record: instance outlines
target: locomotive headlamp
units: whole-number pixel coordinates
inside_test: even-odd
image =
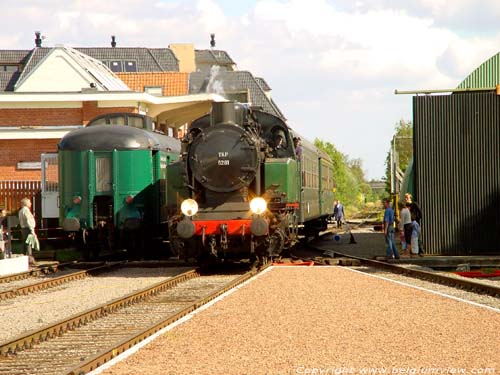
[[[193,216],[197,213],[198,209],[198,205],[196,201],[192,199],[187,199],[182,202],[181,206],[181,210],[183,214],[189,217]]]
[[[80,204],[82,200],[83,199],[79,196],[75,196],[74,198],[73,196],[73,203],[76,205]]]
[[[133,202],[134,198],[134,197],[130,195],[125,198],[125,201],[127,204],[131,204]]]
[[[252,213],[259,215],[263,213],[264,213],[267,208],[267,202],[261,197],[255,197],[257,198],[253,198],[250,202],[250,209]]]

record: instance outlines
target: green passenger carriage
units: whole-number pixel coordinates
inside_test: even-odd
[[[82,245],[89,250],[118,249],[140,250],[143,246],[143,239],[161,238],[167,232],[163,226],[167,220],[165,207],[166,189],[166,166],[177,159],[180,151],[180,141],[152,131],[151,119],[147,116],[127,114],[114,114],[100,117],[90,123],[87,127],[69,133],[59,142],[60,224],[65,231],[75,234]]]

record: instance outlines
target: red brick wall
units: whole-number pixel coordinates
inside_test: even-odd
[[[82,108],[50,108],[28,109],[0,109],[0,126],[29,126],[86,125],[92,119],[97,116],[108,113],[118,112],[137,113],[138,111],[136,107],[123,107],[101,108],[97,108],[97,102],[83,102]],[[41,153],[52,152],[57,152],[57,145],[60,139],[5,140],[0,140],[0,180],[41,180],[41,170],[16,170],[17,163],[21,161],[40,161],[40,157]]]
[[[19,109],[0,109],[0,125],[7,126],[25,126],[70,125],[75,125],[82,124],[82,108],[35,108]]]
[[[83,102],[82,108],[39,108],[35,109],[31,108],[23,109],[0,109],[0,126],[42,126],[65,125],[75,125],[86,124],[96,116],[108,113],[118,112],[137,113],[137,107],[124,107],[102,108],[97,108],[97,102],[92,102]]]
[[[59,139],[35,139],[31,140],[0,140],[0,180],[41,180],[41,172],[39,169],[35,170],[17,170],[17,163],[23,161],[40,161],[40,157],[41,153],[56,152]]]
[[[79,123],[82,124],[87,125],[89,121],[98,116],[104,114],[117,112],[136,113],[139,111],[136,107],[121,107],[105,108],[101,108],[97,107],[97,102],[83,102],[81,113],[81,119]]]

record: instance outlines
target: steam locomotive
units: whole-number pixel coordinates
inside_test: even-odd
[[[314,236],[327,228],[327,220],[333,205],[333,163],[327,155],[310,143],[303,141],[301,158],[297,156],[294,150],[292,131],[283,120],[268,113],[233,102],[214,103],[210,114],[192,122],[182,142],[180,159],[167,166],[167,209],[169,213],[169,237],[173,253],[185,258],[198,257],[202,262],[217,259],[249,258],[264,264],[291,247],[302,237]],[[278,146],[278,137],[282,138]]]

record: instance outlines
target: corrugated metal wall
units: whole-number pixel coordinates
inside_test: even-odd
[[[495,87],[500,81],[500,53],[496,54],[484,62],[463,80],[457,88],[488,88]]]
[[[415,181],[416,195],[422,210],[422,236],[426,253],[450,255],[459,255],[500,254],[500,97],[492,93],[466,93],[440,96],[417,96],[413,97]]]

